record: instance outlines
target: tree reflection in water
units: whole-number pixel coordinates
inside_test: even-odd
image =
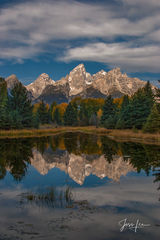
[[[20,139],[12,139],[0,140],[0,179],[3,179],[5,176],[8,170],[16,181],[21,181],[23,177],[27,174],[27,170],[28,164],[30,164],[33,157],[33,149],[35,149],[43,155],[41,156],[47,156],[47,161],[57,161],[55,157],[52,157],[57,153],[57,158],[65,153],[64,157],[58,160],[59,162],[64,161],[68,165],[67,159],[64,158],[69,155],[66,154],[73,154],[77,156],[85,157],[89,162],[93,162],[97,158],[104,156],[107,162],[111,164],[115,158],[119,157],[123,158],[123,162],[129,162],[132,166],[138,172],[144,170],[147,175],[152,171],[155,177],[155,181],[160,181],[160,172],[156,170],[160,165],[160,146],[156,145],[149,145],[137,143],[129,142],[117,142],[104,136],[100,136],[88,134],[78,133],[66,133],[55,136],[49,137],[36,138]]]

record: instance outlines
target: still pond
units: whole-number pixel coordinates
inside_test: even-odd
[[[129,142],[118,142],[104,136],[90,135],[79,133],[67,133],[49,137],[21,139],[0,139],[0,240],[25,240],[32,239],[57,240],[61,239],[74,240],[85,239],[100,240],[132,240],[151,239],[156,240],[160,239],[160,146],[156,145],[151,145]]]

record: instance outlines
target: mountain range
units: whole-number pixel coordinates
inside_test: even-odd
[[[106,176],[116,182],[118,182],[121,176],[126,176],[128,172],[136,171],[135,169],[128,161],[124,161],[123,156],[113,155],[113,159],[111,163],[107,162],[104,155],[95,155],[91,156],[86,154],[80,155],[76,155],[72,153],[68,153],[67,151],[57,150],[53,153],[50,148],[42,154],[35,148],[33,148],[32,153],[33,156],[30,160],[31,164],[40,174],[45,175],[52,169],[56,167],[63,171],[67,174],[77,183],[81,185],[84,183],[85,178],[90,175],[94,175],[102,179],[106,177]]]
[[[107,72],[102,70],[92,75],[86,71],[84,64],[80,64],[76,67],[66,76],[57,81],[52,80],[48,74],[43,73],[33,82],[29,85],[25,86],[29,93],[34,103],[38,101],[43,100],[47,103],[51,104],[54,100],[58,103],[66,102],[70,101],[73,97],[79,96],[83,98],[88,98],[90,97],[95,98],[104,98],[109,95],[111,95],[114,97],[120,97],[125,94],[130,95],[134,94],[138,89],[144,87],[147,81],[143,81],[137,78],[128,77],[126,73],[122,73],[119,68],[115,68]],[[10,75],[6,80],[8,88],[10,89],[19,81],[15,75]]]

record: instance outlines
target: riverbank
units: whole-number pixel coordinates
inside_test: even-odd
[[[134,132],[131,130],[123,130],[99,128],[94,127],[90,126],[82,127],[60,127],[54,128],[50,126],[46,126],[46,128],[36,129],[30,129],[10,130],[0,130],[0,138],[18,138],[35,137],[50,136],[68,132],[81,132],[91,134],[105,135],[110,137],[114,139],[114,140],[123,141],[130,141],[139,142],[160,144],[160,134],[154,134],[144,133],[141,131]]]

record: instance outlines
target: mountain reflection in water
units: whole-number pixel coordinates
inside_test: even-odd
[[[12,139],[0,140],[0,210],[1,214],[0,219],[0,239],[6,240],[9,239],[43,239],[47,240],[56,239],[93,239],[97,240],[124,239],[158,239],[158,233],[160,230],[159,213],[159,197],[160,165],[160,146],[128,142],[116,142],[104,136],[100,136],[80,133],[66,133],[55,136],[49,137],[21,139]],[[151,225],[151,227],[142,229],[136,234],[132,231],[127,231],[120,233],[118,222],[126,217],[133,221],[139,219],[143,222]]]
[[[152,171],[155,176],[155,181],[159,180],[159,174],[156,168],[160,167],[160,146],[146,145],[138,143],[118,143],[106,137],[76,133],[67,133],[52,137],[37,138],[31,139],[14,139],[0,140],[0,177],[1,179],[5,177],[7,171],[9,171],[15,180],[21,180],[27,173],[28,166],[31,164],[40,174],[44,175],[48,173],[48,171],[56,167],[68,174],[78,184],[82,185],[86,177],[92,174],[101,179],[107,177],[115,181],[119,181],[121,176],[125,176],[129,172],[139,172],[143,169],[147,175]]]

